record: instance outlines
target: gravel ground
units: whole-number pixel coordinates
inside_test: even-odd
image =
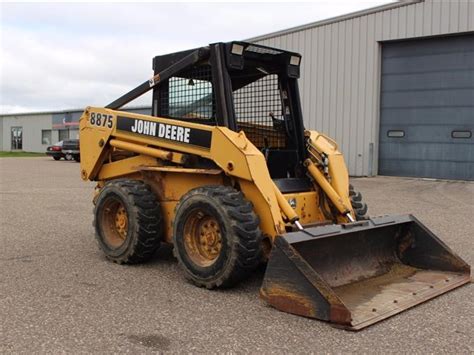
[[[139,266],[121,266],[106,261],[94,241],[92,225],[92,184],[82,182],[79,177],[79,164],[72,162],[56,162],[49,158],[0,158],[0,353],[63,352],[127,352],[136,353],[159,352],[307,352],[330,353],[352,352],[361,353],[474,353],[474,300],[472,283],[366,329],[355,333],[332,328],[326,323],[282,313],[265,305],[258,297],[258,289],[263,277],[262,269],[238,288],[225,291],[208,291],[194,287],[184,280],[168,248],[161,249],[152,262]],[[372,215],[410,213],[418,217],[470,264],[474,263],[473,233],[474,227],[474,183],[429,181],[405,178],[378,177],[354,179],[353,183],[363,194]]]

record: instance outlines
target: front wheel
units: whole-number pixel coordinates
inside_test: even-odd
[[[159,204],[155,196],[147,185],[141,181],[121,179],[106,184],[102,189],[98,197],[94,210],[94,225],[96,233],[96,238],[100,247],[108,259],[118,263],[126,263],[130,264],[142,262],[148,260],[159,246],[162,232],[162,216]]]
[[[220,287],[229,287],[248,277],[251,272],[259,265],[262,255],[261,244],[262,236],[259,226],[259,219],[253,211],[253,205],[245,199],[242,193],[230,187],[224,186],[206,186],[192,190],[182,197],[176,209],[174,224],[174,252],[187,279],[199,286],[210,289]]]

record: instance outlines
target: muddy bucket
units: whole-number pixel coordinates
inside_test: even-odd
[[[449,248],[414,217],[409,215],[374,218],[366,221],[342,225],[334,225],[309,228],[304,231],[289,233],[276,238],[268,263],[260,293],[262,298],[277,309],[299,315],[328,321],[338,326],[353,330],[361,329],[460,286],[470,282],[470,267]]]

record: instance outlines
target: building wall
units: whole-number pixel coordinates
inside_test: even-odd
[[[11,127],[23,127],[23,151],[32,152],[45,152],[48,145],[54,144],[60,140],[59,130],[68,129],[68,138],[75,139],[79,139],[79,130],[77,124],[73,126],[61,126],[56,128],[55,122],[55,118],[60,117],[60,122],[67,115],[72,117],[72,121],[78,122],[83,110],[67,110],[63,111],[38,113],[24,113],[0,115],[0,151],[11,151]],[[139,107],[135,108],[124,108],[124,111],[132,112],[142,114],[151,114],[151,107]],[[42,130],[52,130],[51,140],[51,144],[42,144]]]
[[[3,122],[2,142],[1,150],[6,151],[11,151],[11,127],[22,127],[23,133],[22,142],[23,146],[22,150],[29,152],[45,152],[47,145],[42,144],[42,130],[51,130],[51,114],[37,114],[27,115],[21,114],[23,115],[10,115],[2,117],[1,121]],[[54,134],[52,140],[54,143]]]
[[[358,176],[377,174],[378,148],[378,132],[380,91],[381,41],[394,40],[469,32],[474,31],[474,0],[427,0],[425,1],[408,2],[404,5],[334,22],[294,31],[289,30],[285,33],[258,37],[250,40],[260,44],[277,47],[301,53],[303,57],[301,71],[300,90],[306,127],[327,133],[338,141],[348,163],[350,174]]]
[[[3,135],[3,119],[0,118],[0,151],[4,150],[3,147],[4,138]]]

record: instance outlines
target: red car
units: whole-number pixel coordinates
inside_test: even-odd
[[[62,152],[63,141],[60,141],[55,144],[47,147],[46,154],[53,157],[54,160],[60,160],[61,158],[65,158],[65,156]]]

